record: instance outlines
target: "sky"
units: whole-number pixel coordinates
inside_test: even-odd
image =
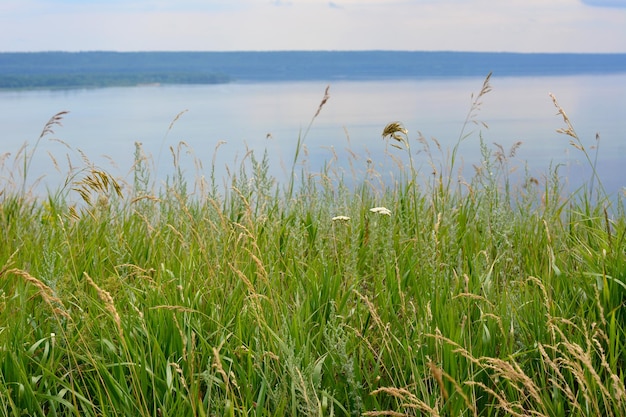
[[[626,0],[276,0],[0,0],[0,52],[29,51],[230,51],[269,50],[415,50],[545,52],[626,52]]]

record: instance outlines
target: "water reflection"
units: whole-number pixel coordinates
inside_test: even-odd
[[[302,136],[319,104],[326,84],[317,82],[289,82],[195,86],[169,86],[60,91],[0,92],[0,107],[3,129],[0,138],[0,153],[16,153],[25,141],[33,145],[49,117],[62,109],[70,111],[54,135],[74,150],[80,149],[94,162],[110,169],[117,175],[128,178],[133,162],[134,142],[142,142],[145,150],[154,160],[161,180],[173,172],[169,147],[184,141],[194,155],[183,154],[182,162],[190,177],[195,176],[193,158],[201,160],[207,175],[218,143],[225,141],[218,151],[216,170],[218,176],[227,175],[226,165],[233,171],[248,149],[269,153],[272,175],[284,180],[289,171],[298,137]],[[563,126],[547,93],[554,92],[567,112],[583,142],[591,148],[595,143],[596,132],[600,134],[599,170],[608,191],[615,192],[625,185],[622,168],[626,163],[625,140],[626,124],[626,75],[557,77],[499,78],[496,73],[491,80],[493,90],[484,97],[482,107],[474,119],[488,123],[488,130],[470,122],[466,132],[473,132],[459,147],[465,175],[472,175],[472,165],[480,163],[479,136],[490,146],[496,141],[506,149],[522,140],[516,163],[522,172],[525,162],[538,176],[552,164],[566,164],[566,171],[574,186],[588,176],[582,155],[568,145],[568,138],[554,131]],[[307,161],[312,170],[317,170],[328,160],[338,156],[337,165],[351,175],[351,168],[364,171],[369,157],[382,173],[393,169],[396,163],[386,154],[386,144],[381,137],[382,128],[390,121],[401,120],[414,141],[420,133],[429,141],[433,138],[442,146],[444,155],[457,142],[471,103],[471,94],[480,90],[483,78],[442,78],[425,80],[334,82],[330,87],[330,98],[306,137]],[[55,189],[64,177],[56,171],[49,154],[53,155],[61,169],[66,166],[65,155],[69,152],[75,164],[80,165],[80,155],[45,137],[35,155],[30,178],[45,176],[43,183]],[[8,159],[2,171],[3,182],[16,167]],[[416,161],[425,172],[429,170],[427,159],[417,154]],[[416,141],[413,150],[418,153],[420,146]],[[185,110],[183,114],[172,124],[175,116]]]

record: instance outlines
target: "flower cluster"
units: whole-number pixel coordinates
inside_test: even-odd
[[[391,210],[385,207],[374,207],[369,210],[370,212],[375,213],[381,215],[391,216]],[[333,217],[331,220],[334,222],[338,221],[345,222],[346,222],[352,219],[351,218],[347,216],[340,215]]]
[[[391,212],[388,208],[384,207],[375,207],[370,209],[370,212],[377,213],[377,214],[391,216]]]

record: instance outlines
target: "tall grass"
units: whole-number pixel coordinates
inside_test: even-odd
[[[605,194],[595,173],[595,187],[566,196],[556,168],[542,179],[529,176],[512,184],[509,164],[519,143],[506,153],[500,145],[492,148],[462,131],[449,159],[425,179],[415,167],[416,147],[430,145],[423,137],[412,138],[400,121],[386,127],[382,134],[410,158],[392,185],[366,180],[348,188],[336,166],[329,162],[321,172],[295,171],[305,133],[299,142],[287,186],[268,175],[268,156],[249,153],[223,193],[213,186],[191,188],[180,174],[174,149],[175,172],[163,186],[155,186],[146,156],[137,144],[132,181],[124,182],[88,161],[70,173],[62,191],[35,198],[20,184],[6,183],[0,202],[0,415],[116,416],[356,415],[375,416],[431,415],[436,416],[617,416],[626,415],[625,365],[626,221],[622,205]],[[461,146],[481,146],[482,158],[473,178],[456,177],[456,159]],[[466,124],[472,123],[490,86],[488,77],[471,108]],[[565,127],[574,147],[584,153],[588,148]],[[329,97],[327,91],[313,120]],[[355,155],[351,165],[365,164]]]

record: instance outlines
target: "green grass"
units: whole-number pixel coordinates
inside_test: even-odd
[[[509,168],[514,151],[486,147],[479,135],[462,131],[449,159],[441,164],[428,152],[434,175],[425,177],[413,166],[421,156],[413,148],[427,144],[423,138],[413,139],[399,122],[384,129],[391,156],[405,162],[394,183],[380,183],[372,170],[361,183],[348,187],[332,161],[320,172],[311,172],[294,159],[291,181],[280,183],[268,175],[268,157],[249,154],[224,192],[219,192],[214,178],[193,193],[177,167],[165,186],[156,186],[141,148],[137,148],[134,176],[128,185],[85,161],[85,166],[68,174],[67,184],[57,192],[35,199],[20,183],[5,181],[0,200],[0,416],[274,416],[278,415],[365,416],[437,415],[442,416],[626,416],[625,368],[626,362],[626,219],[620,199],[607,196],[595,174],[588,186],[566,196],[556,167],[541,180],[528,176],[513,184]],[[462,146],[481,146],[483,159],[473,178],[457,181],[457,150]],[[469,111],[465,127],[471,128],[490,82],[488,77]],[[571,143],[591,162],[587,150],[562,111]],[[24,183],[32,154],[21,152]],[[371,212],[373,207],[386,207],[392,214]],[[298,141],[298,153],[306,141],[306,132]],[[45,131],[61,120],[53,118]]]

